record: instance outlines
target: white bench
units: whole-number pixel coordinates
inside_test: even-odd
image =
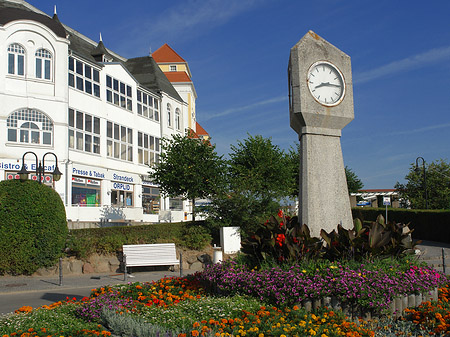
[[[182,272],[180,262],[177,258],[175,244],[173,243],[164,243],[162,244],[149,244],[127,245],[123,245],[124,276],[126,281],[127,273],[126,267],[143,266],[163,266],[167,265],[171,266],[180,265],[180,276]]]

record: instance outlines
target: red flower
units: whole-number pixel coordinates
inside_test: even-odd
[[[285,235],[283,234],[278,234],[276,240],[277,244],[281,247],[285,241]]]
[[[280,209],[278,212],[278,217],[282,218],[283,216],[283,211]]]

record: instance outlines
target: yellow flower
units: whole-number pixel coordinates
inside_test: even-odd
[[[264,337],[264,335],[265,334],[261,333],[257,336],[260,337]]]
[[[312,329],[310,329],[309,332],[310,335],[315,336],[316,335],[316,331]]]
[[[306,273],[306,270],[302,270],[303,273]]]

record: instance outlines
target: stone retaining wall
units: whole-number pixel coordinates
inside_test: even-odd
[[[115,255],[102,255],[94,254],[83,260],[77,259],[74,257],[67,257],[62,259],[62,271],[64,276],[99,273],[123,273],[122,258],[122,254],[121,252]],[[180,259],[180,252],[182,255],[182,267],[184,271],[199,271],[203,269],[204,265],[212,263],[213,252],[211,247],[209,247],[203,251],[182,250],[177,248],[177,255]],[[59,274],[59,264],[49,268],[41,268],[36,271],[34,275],[37,276],[54,276]],[[132,267],[130,271],[145,269],[146,271],[157,270],[169,270],[169,266],[160,266],[156,267]],[[175,266],[175,270],[179,270],[179,266]],[[227,255],[224,259],[229,259]]]

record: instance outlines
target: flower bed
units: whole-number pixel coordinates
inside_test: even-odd
[[[229,294],[225,297],[210,297],[197,281],[211,276],[212,270],[218,270],[220,266],[215,266],[206,272],[197,274],[194,278],[167,278],[153,283],[131,283],[124,285],[94,289],[90,297],[77,301],[69,299],[36,309],[27,306],[23,307],[10,317],[0,319],[0,336],[7,337],[18,336],[108,336],[112,334],[119,336],[154,336],[159,335],[185,337],[196,336],[324,336],[385,336],[389,333],[398,333],[414,335],[439,334],[450,333],[450,325],[449,285],[440,289],[439,301],[426,302],[418,307],[406,310],[405,318],[400,320],[389,319],[353,322],[341,311],[334,311],[329,308],[321,308],[312,312],[308,312],[297,305],[286,304],[272,305],[265,299]],[[249,270],[247,276],[253,278],[248,284],[256,281],[260,272]],[[313,274],[313,270],[298,271],[302,274],[301,279]],[[428,269],[415,269],[420,276],[420,270],[426,275],[435,275]],[[287,291],[290,280],[285,279],[283,291]],[[338,266],[334,264],[331,270],[339,276]],[[278,283],[271,283],[266,288],[281,287]],[[227,272],[232,273],[241,270],[235,266]],[[260,278],[262,283],[271,279],[266,274],[267,280]],[[278,270],[278,279],[282,274],[283,270]],[[241,290],[248,286],[241,283]],[[309,291],[308,295],[317,293]]]
[[[412,264],[401,269],[394,265],[389,268],[379,269],[373,266],[364,265],[354,268],[338,263],[329,263],[321,269],[309,271],[301,265],[294,266],[286,270],[277,267],[265,270],[250,269],[244,265],[240,265],[233,261],[210,266],[197,277],[211,288],[224,295],[240,293],[252,296],[272,303],[277,306],[294,305],[333,296],[338,299],[343,305],[358,306],[371,310],[375,310],[379,313],[384,310],[388,310],[393,299],[399,296],[425,293],[434,289],[445,281],[445,277],[431,268]]]

